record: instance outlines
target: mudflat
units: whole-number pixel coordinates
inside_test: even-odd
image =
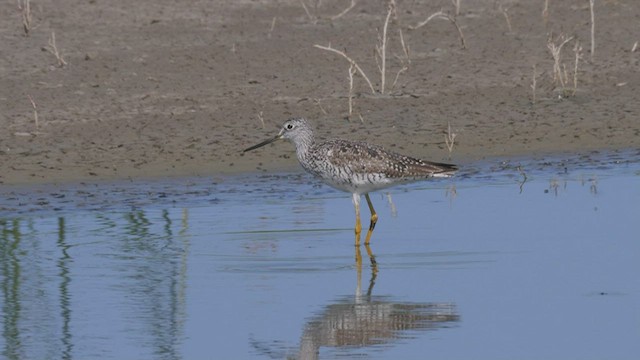
[[[546,10],[545,1],[487,0],[462,1],[457,11],[451,1],[396,1],[390,14],[388,1],[351,1],[345,0],[231,1],[188,0],[100,1],[30,1],[30,24],[24,26],[25,1],[7,1],[0,4],[0,125],[0,184],[50,183],[165,176],[202,175],[294,169],[297,165],[292,145],[278,143],[244,155],[241,150],[275,134],[284,119],[300,115],[312,120],[320,137],[335,137],[374,142],[397,152],[435,161],[465,162],[492,156],[503,157],[640,148],[640,53],[638,25],[640,4],[630,0],[597,1],[592,12],[588,1],[550,1]],[[329,47],[342,52],[358,64],[357,70],[343,55],[313,46]],[[425,26],[416,27],[440,10]],[[384,90],[380,68],[385,64]]]

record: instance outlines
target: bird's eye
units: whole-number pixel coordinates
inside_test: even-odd
[[[288,124],[285,126],[287,130],[292,130],[294,127],[294,125],[292,124]]]

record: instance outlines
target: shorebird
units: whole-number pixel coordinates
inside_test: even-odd
[[[360,236],[362,228],[360,218],[360,205],[361,195],[365,196],[371,215],[369,228],[364,245],[368,245],[378,218],[369,196],[369,192],[383,189],[398,184],[413,182],[436,177],[450,177],[457,169],[457,165],[426,161],[392,152],[380,146],[367,143],[336,139],[327,140],[320,142],[316,141],[313,129],[309,121],[304,118],[299,117],[287,120],[276,136],[243,150],[247,152],[264,146],[280,139],[288,139],[295,145],[297,158],[304,169],[327,184],[339,190],[351,193],[356,215],[355,236],[356,247],[360,245]]]

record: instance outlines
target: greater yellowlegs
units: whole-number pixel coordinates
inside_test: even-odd
[[[356,237],[356,246],[360,245],[361,224],[360,217],[360,198],[364,194],[371,213],[370,225],[365,241],[368,246],[378,218],[369,196],[369,192],[386,188],[397,184],[417,181],[435,177],[450,177],[457,169],[456,165],[426,161],[398,154],[387,150],[382,147],[364,142],[358,142],[336,139],[319,142],[315,141],[314,132],[309,122],[303,118],[291,118],[284,123],[279,133],[274,137],[244,150],[243,152],[251,151],[280,139],[289,139],[296,147],[296,154],[300,163],[305,170],[336,189],[351,193],[356,215],[355,233]]]

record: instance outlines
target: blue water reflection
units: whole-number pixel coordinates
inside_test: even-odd
[[[639,262],[640,165],[612,155],[598,161],[581,158],[471,164],[454,180],[415,184],[372,197],[380,216],[369,253],[353,251],[353,209],[348,196],[322,186],[305,175],[259,176],[213,179],[192,179],[123,184],[95,184],[66,187],[6,188],[0,191],[0,354],[6,359],[85,358],[126,359],[237,358],[331,358],[341,357],[461,359],[529,358],[634,359],[640,353]]]

